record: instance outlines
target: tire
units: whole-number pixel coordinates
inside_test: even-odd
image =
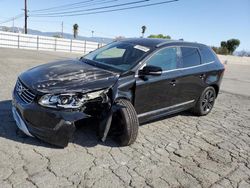
[[[112,122],[112,129],[116,131],[116,134],[113,135],[115,140],[122,146],[128,146],[134,143],[136,140],[138,133],[139,123],[138,119],[137,114],[133,106],[130,102],[130,101],[122,99],[118,99],[117,104],[122,106],[124,107],[120,109],[114,114]]]
[[[204,90],[199,98],[196,103],[195,107],[193,109],[193,113],[198,116],[202,116],[206,115],[210,113],[214,105],[216,97],[216,92],[214,88],[210,86]]]

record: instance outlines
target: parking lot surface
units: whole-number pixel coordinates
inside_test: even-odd
[[[69,54],[9,49],[0,48],[0,167],[0,187],[74,187],[175,187],[239,187],[244,188],[250,186],[250,94],[245,91],[244,86],[250,87],[246,79],[249,74],[249,64],[241,68],[235,64],[226,64],[225,82],[213,110],[208,116],[202,117],[193,116],[189,111],[170,116],[165,119],[140,126],[138,140],[130,147],[119,147],[111,139],[104,143],[97,141],[95,126],[90,124],[80,126],[69,145],[64,149],[56,148],[37,139],[28,137],[22,134],[17,128],[11,114],[11,93],[17,77],[22,71],[47,61],[71,57],[75,58],[80,54]],[[237,67],[238,77],[234,80],[235,73],[231,67]],[[239,84],[240,90],[231,84]]]

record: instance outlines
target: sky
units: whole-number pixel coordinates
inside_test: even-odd
[[[147,28],[145,36],[152,34],[160,34],[169,35],[174,39],[183,39],[186,41],[198,42],[213,46],[219,46],[221,41],[236,38],[241,41],[240,47],[236,50],[245,50],[250,51],[250,0],[179,0],[177,2],[143,8],[98,14],[69,17],[50,18],[28,17],[28,28],[43,31],[61,31],[61,23],[64,22],[64,32],[72,33],[72,25],[76,22],[79,26],[79,35],[88,36],[92,36],[91,31],[94,30],[94,36],[107,37],[115,37],[119,36],[130,37],[141,37],[141,28],[144,24]],[[0,23],[13,16],[23,13],[24,4],[24,0],[0,0]],[[30,13],[34,10],[53,7],[83,1],[79,0],[27,0]],[[24,17],[15,20],[15,26],[24,27]],[[117,4],[129,2],[133,0],[119,0],[116,2],[112,4]],[[12,21],[1,25],[12,26]],[[164,0],[150,0],[153,2],[159,2]]]

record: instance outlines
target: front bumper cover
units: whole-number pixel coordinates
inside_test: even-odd
[[[21,130],[27,135],[31,137],[34,137],[29,131],[26,124],[20,116],[17,111],[15,107],[13,105],[12,107],[12,113],[13,117],[16,122],[16,124],[20,130]]]
[[[19,129],[23,131],[27,135],[36,137],[48,143],[61,147],[66,147],[75,130],[75,122],[82,119],[89,118],[90,116],[82,112],[74,111],[55,110],[47,108],[42,107],[35,102],[28,104],[23,103],[23,102],[15,92],[13,92],[12,108],[13,116]]]

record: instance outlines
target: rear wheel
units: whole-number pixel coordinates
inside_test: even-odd
[[[193,110],[194,114],[198,115],[199,116],[208,115],[206,114],[210,113],[214,105],[216,96],[216,92],[214,88],[210,86],[211,87],[207,87],[202,93],[200,97],[196,103],[196,104]]]
[[[130,145],[134,143],[136,139],[138,134],[139,122],[137,116],[137,114],[133,106],[128,100],[121,99],[117,101],[117,104],[122,106],[122,108],[117,111],[113,116],[112,125],[111,129],[113,138],[122,146],[126,146]]]

